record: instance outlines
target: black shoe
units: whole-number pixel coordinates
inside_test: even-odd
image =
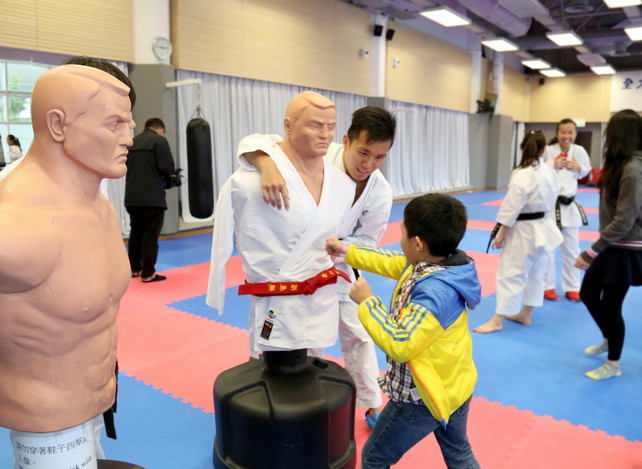
[[[155,274],[151,277],[141,279],[143,283],[155,282],[160,281],[166,280],[167,278],[166,276],[158,275],[159,274]]]

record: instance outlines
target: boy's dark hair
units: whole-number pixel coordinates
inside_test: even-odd
[[[130,88],[129,97],[131,104],[132,110],[136,101],[136,94],[133,86],[128,76],[116,66],[109,62],[103,60],[99,60],[83,56],[76,56],[67,60],[64,64],[73,65],[81,65],[95,68],[108,73]]]
[[[155,117],[151,118],[149,118],[145,123],[145,129],[165,130],[165,126],[163,121],[159,118]]]
[[[467,219],[466,207],[459,200],[445,194],[431,193],[415,198],[409,202],[404,211],[404,223],[408,237],[418,237],[427,244],[430,252],[433,256],[448,256],[455,252],[466,231]]]
[[[396,118],[388,111],[380,107],[372,106],[368,106],[357,110],[352,115],[352,121],[347,133],[350,142],[354,141],[358,139],[362,131],[366,130],[367,136],[367,143],[390,141],[391,147],[394,142],[396,127]]]

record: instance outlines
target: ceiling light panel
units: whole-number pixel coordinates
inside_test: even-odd
[[[454,11],[447,7],[440,7],[421,12],[420,14],[425,17],[446,27],[463,26],[471,23],[470,19]]]
[[[610,65],[606,64],[608,65],[603,65],[590,67],[593,72],[599,75],[606,75],[615,74],[616,72],[614,68]]]
[[[546,69],[551,67],[551,65],[547,62],[541,59],[534,59],[530,60],[524,60],[521,62],[523,65],[532,69]]]
[[[624,30],[628,36],[632,41],[638,41],[642,40],[642,26],[636,26],[634,27],[630,27],[624,28]]]
[[[552,78],[563,77],[567,75],[564,72],[557,68],[549,68],[551,69],[546,69],[540,70],[540,73],[550,78]]]
[[[572,31],[566,31],[562,32],[550,32],[546,33],[547,38],[555,43],[560,46],[574,46],[581,45],[583,42],[581,38],[576,34]]]
[[[633,6],[641,5],[642,4],[642,0],[604,0],[604,3],[610,8],[619,8]]]
[[[500,52],[504,52],[515,51],[519,49],[518,46],[504,38],[496,38],[494,39],[484,40],[480,43],[496,51]]]

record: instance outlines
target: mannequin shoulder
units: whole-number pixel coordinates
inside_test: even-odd
[[[27,290],[41,284],[55,268],[62,251],[63,244],[60,231],[54,219],[45,215],[28,210],[21,210],[6,207],[0,209],[0,264],[0,292],[13,292]]]

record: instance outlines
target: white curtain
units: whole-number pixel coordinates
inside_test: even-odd
[[[464,188],[470,186],[469,154],[468,114],[465,113],[394,101],[389,101],[389,108],[397,117],[397,133],[394,145],[390,152],[382,169],[392,187],[395,198],[436,191],[445,191]]]
[[[195,116],[199,104],[201,115],[210,123],[212,142],[214,196],[237,167],[236,152],[237,144],[244,136],[254,133],[282,133],[285,108],[292,96],[306,89],[304,87],[189,71],[177,70],[177,81],[201,78],[202,85],[178,86],[178,163],[187,178],[186,125]],[[470,186],[468,135],[468,113],[459,112],[394,101],[390,101],[389,108],[398,118],[397,134],[394,145],[382,169],[392,186],[396,198],[433,191],[445,191],[464,188]],[[349,126],[352,112],[366,105],[367,97],[323,90],[317,90],[337,104],[337,130],[334,141],[339,141]],[[187,222],[204,221],[190,217],[187,183],[180,187],[183,219]]]
[[[178,130],[179,166],[183,168],[184,176],[188,177],[186,138],[187,123],[196,115],[197,105],[201,106],[201,116],[209,122],[212,140],[213,174],[214,196],[216,197],[221,187],[237,167],[236,151],[238,142],[245,136],[255,133],[270,133],[283,135],[283,122],[286,105],[294,95],[309,88],[233,77],[178,70],[177,81],[199,78],[203,84],[182,86],[177,87],[178,105]],[[337,106],[337,129],[334,141],[339,141],[349,126],[352,112],[366,105],[366,97],[323,90],[315,90],[332,100]],[[183,184],[180,188],[182,216],[186,222],[195,222],[204,220],[191,217],[188,204],[188,191],[187,184]]]

